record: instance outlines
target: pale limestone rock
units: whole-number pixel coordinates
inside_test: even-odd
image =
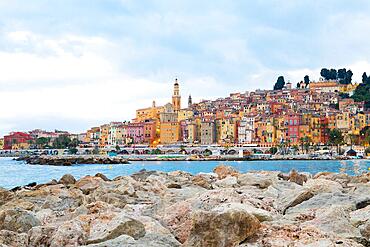
[[[104,180],[99,177],[89,176],[85,176],[77,181],[75,184],[75,186],[84,192],[85,194],[93,191],[97,188],[102,184],[104,183]]]
[[[23,233],[19,234],[15,232],[7,230],[0,230],[0,246],[2,245],[6,246],[25,247],[29,246],[28,243],[28,239],[27,234]]]
[[[89,236],[87,242],[88,244],[97,243],[103,242],[108,240],[113,239],[123,234],[128,235],[136,239],[143,237],[145,234],[145,229],[144,224],[139,221],[129,217],[125,214],[112,214],[106,213],[108,214],[100,214],[90,222],[90,227]]]
[[[213,172],[217,174],[219,179],[223,179],[227,177],[228,176],[238,176],[239,174],[239,172],[231,166],[219,165],[213,169]]]
[[[13,208],[15,209],[9,209],[1,211],[0,212],[0,230],[7,230],[16,232],[21,233],[26,232],[32,228],[32,227],[40,225],[40,221],[36,218],[35,214],[29,211],[27,211],[23,209],[17,208]]]
[[[237,182],[237,178],[229,175],[229,176],[226,177],[222,179],[215,182],[214,185],[218,188],[231,188],[236,187],[238,183]]]
[[[185,243],[185,246],[207,246],[211,247],[234,246],[238,245],[250,237],[257,233],[260,227],[260,223],[257,218],[243,210],[236,209],[218,208],[220,209],[209,211],[197,211],[192,216],[192,226],[189,237]]]

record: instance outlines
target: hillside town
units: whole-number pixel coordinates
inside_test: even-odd
[[[366,102],[355,100],[353,96],[356,89],[366,83],[367,77],[360,83],[353,83],[337,76],[331,77],[328,70],[323,70],[319,81],[310,81],[307,75],[302,82],[298,82],[296,86],[289,82],[285,83],[284,78],[280,77],[272,90],[259,90],[248,92],[231,93],[228,97],[211,100],[204,100],[194,103],[190,94],[186,99],[185,109],[178,79],[173,83],[172,102],[158,106],[155,101],[148,107],[137,109],[135,118],[130,121],[113,122],[90,128],[85,133],[73,134],[63,131],[57,131],[50,132],[38,129],[27,132],[12,132],[0,139],[0,149],[11,150],[41,148],[63,148],[71,145],[86,148],[117,148],[137,146],[142,146],[154,148],[164,146],[220,146],[224,147],[241,146],[269,147],[273,153],[284,147],[292,148],[302,152],[307,152],[311,147],[322,146],[357,145],[364,148],[368,146],[370,141],[370,112],[366,108]]]

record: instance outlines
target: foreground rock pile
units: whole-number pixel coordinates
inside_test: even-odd
[[[117,246],[240,246],[248,247],[265,246],[370,246],[370,173],[352,178],[344,174],[320,173],[313,176],[292,171],[289,175],[276,172],[253,172],[242,174],[230,167],[220,166],[214,169],[214,173],[193,175],[180,171],[167,173],[151,171],[142,171],[131,176],[121,176],[109,181],[103,174],[87,176],[77,180],[72,175],[65,175],[58,181],[54,180],[45,185],[27,186],[13,192],[0,188],[0,246],[88,246],[92,247]]]

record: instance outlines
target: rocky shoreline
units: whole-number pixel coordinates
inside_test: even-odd
[[[64,166],[71,166],[77,164],[129,164],[130,161],[197,161],[258,161],[262,160],[265,161],[288,160],[302,160],[300,161],[308,160],[333,160],[335,159],[321,158],[294,158],[290,157],[286,158],[278,157],[280,158],[269,158],[259,157],[255,158],[249,157],[212,157],[214,156],[206,157],[181,156],[177,157],[139,157],[133,156],[129,157],[117,156],[112,157],[104,155],[59,155],[55,156],[47,155],[31,155],[29,156],[21,156],[14,159],[18,161],[24,161],[28,164],[33,165],[41,165]],[[348,160],[348,157],[342,157],[342,158],[336,160]]]
[[[53,246],[87,246],[92,247],[117,246],[216,246],[272,247],[279,246],[342,246],[350,247],[370,246],[370,173],[365,173],[359,176],[323,172],[313,176],[309,174],[300,174],[294,171],[289,174],[265,171],[241,173],[228,166],[219,166],[214,169],[214,173],[193,175],[180,171],[167,173],[154,171],[141,171],[130,176],[120,176],[110,180],[102,174],[87,176],[77,180],[71,175],[64,175],[59,181],[53,180],[46,184],[33,184],[12,190],[0,189],[0,246]]]
[[[44,155],[40,156],[25,156],[14,159],[20,161],[24,161],[28,164],[33,165],[41,165],[64,166],[71,166],[75,164],[129,164],[128,160],[122,157],[118,156],[114,157],[104,156],[79,156],[75,155],[67,156],[51,156]]]

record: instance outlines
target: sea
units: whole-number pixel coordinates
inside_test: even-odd
[[[231,166],[241,172],[264,170],[269,171],[280,171],[286,173],[293,169],[299,172],[307,172],[313,174],[324,171],[340,173],[346,173],[350,175],[354,175],[370,171],[370,160],[308,160],[301,160],[257,161],[136,161],[129,164],[108,165],[96,164],[90,164],[67,166],[28,165],[23,161],[16,161],[11,158],[0,158],[0,187],[8,189],[29,184],[33,182],[40,183],[46,183],[53,179],[59,179],[65,174],[71,174],[77,179],[87,175],[94,175],[97,173],[104,173],[108,178],[112,179],[118,176],[129,175],[144,169],[149,170],[154,170],[167,172],[179,170],[195,174],[212,172],[214,167],[222,164]]]

